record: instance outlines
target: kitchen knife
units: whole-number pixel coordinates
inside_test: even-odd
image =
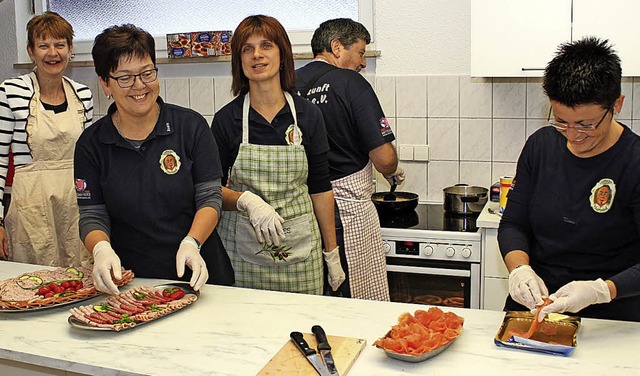
[[[302,333],[293,331],[295,332],[291,332],[290,337],[296,346],[303,354],[321,376],[333,376],[331,374],[314,349],[310,348],[308,344],[305,340]]]
[[[318,325],[314,325],[312,328],[312,332],[315,334],[318,344],[317,348],[319,352],[322,356],[328,370],[331,375],[335,376],[339,376],[331,351],[331,347],[328,342],[326,334],[322,327]]]

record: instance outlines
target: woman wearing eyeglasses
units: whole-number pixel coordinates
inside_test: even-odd
[[[92,123],[93,100],[90,88],[63,76],[73,51],[73,28],[65,19],[53,12],[46,12],[31,19],[27,25],[27,51],[36,68],[31,73],[4,81],[0,86],[0,199],[3,193],[11,149],[16,167],[11,194],[11,201],[6,220],[6,232],[2,220],[5,207],[0,203],[0,259],[53,266],[76,266],[91,263],[90,253],[86,251],[78,235],[78,208],[75,197],[73,182],[73,156],[75,143],[82,131]]]
[[[222,175],[215,142],[205,119],[195,111],[163,102],[159,95],[160,89],[155,62],[155,45],[153,36],[132,24],[109,27],[96,37],[92,52],[95,68],[102,90],[114,100],[106,116],[97,121],[78,141],[75,154],[75,175],[77,199],[80,210],[80,232],[87,248],[94,252],[93,280],[98,290],[113,294],[119,292],[111,278],[121,279],[121,267],[131,269],[139,277],[188,280],[196,291],[206,283],[233,285],[233,273],[230,262],[215,228],[220,217],[221,201],[220,179]]]
[[[621,62],[607,41],[591,37],[561,45],[558,53],[546,68],[542,85],[551,102],[550,125],[538,130],[528,139],[519,159],[515,178],[499,228],[499,245],[509,272],[509,295],[505,310],[536,310],[548,296],[552,302],[542,309],[541,319],[551,312],[566,312],[586,317],[640,321],[640,137],[613,117],[621,110],[625,98],[621,93]]]

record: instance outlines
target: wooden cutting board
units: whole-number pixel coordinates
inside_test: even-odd
[[[265,366],[257,375],[259,376],[276,375],[299,376],[310,376],[319,375],[306,358],[294,344],[291,340],[288,340],[279,351]],[[346,376],[356,359],[362,351],[366,344],[366,340],[356,338],[332,336],[328,335],[328,340],[332,348],[332,354],[340,376]],[[305,339],[311,348],[317,349],[317,342],[313,333],[303,333]]]

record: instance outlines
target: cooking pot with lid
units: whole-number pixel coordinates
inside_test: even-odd
[[[488,189],[486,188],[475,186],[469,186],[466,184],[457,184],[457,185],[449,187],[443,189],[444,197],[444,210],[448,213],[468,215],[475,215],[480,213],[488,200]]]

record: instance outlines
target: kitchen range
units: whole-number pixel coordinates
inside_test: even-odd
[[[384,247],[387,257],[387,268],[391,301],[398,302],[470,308],[480,308],[481,280],[481,235],[476,225],[477,213],[460,214],[446,211],[443,204],[418,204],[414,211],[404,212],[379,211]]]

